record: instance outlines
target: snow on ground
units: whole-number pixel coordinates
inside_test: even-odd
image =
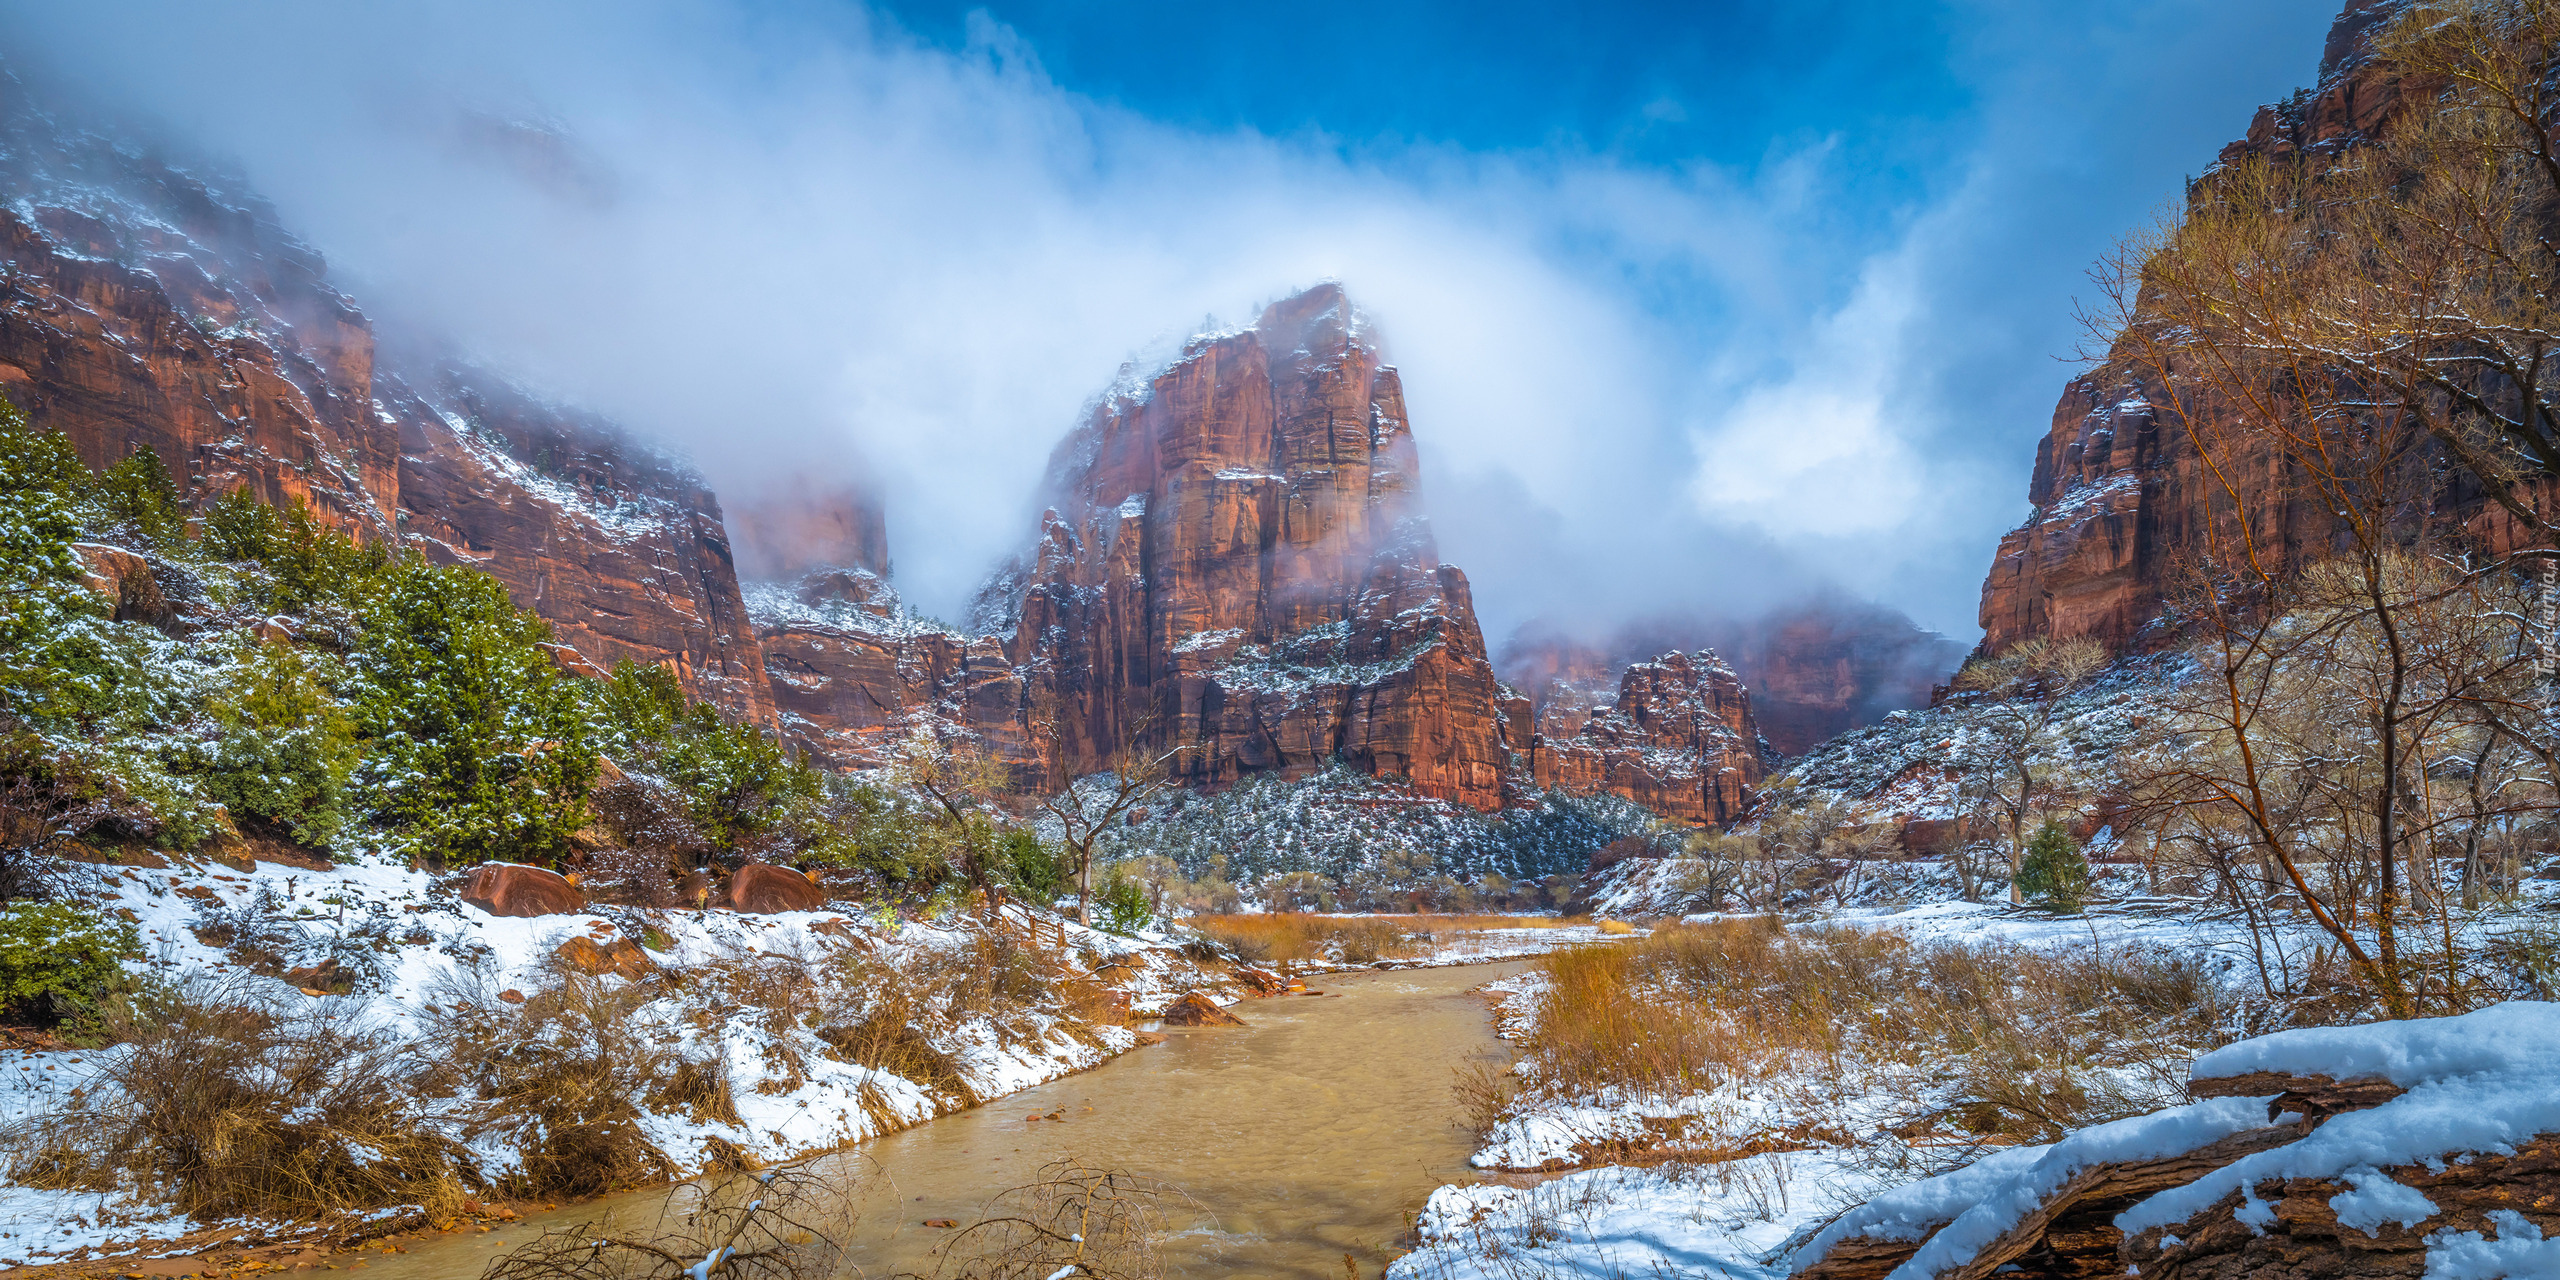
[[[2196,1078],[2209,1079],[2261,1070],[2328,1075],[2341,1080],[2381,1078],[2406,1087],[2406,1092],[2380,1105],[2332,1117],[2299,1141],[2247,1156],[2195,1181],[2140,1201],[2116,1220],[2128,1234],[2193,1218],[2236,1190],[2244,1196],[2237,1214],[2245,1223],[2272,1212],[2250,1189],[2273,1178],[2339,1179],[2353,1188],[2330,1202],[2342,1223],[2369,1231],[2387,1220],[2413,1226],[2436,1212],[2426,1197],[2390,1179],[2380,1169],[2484,1153],[2509,1154],[2539,1135],[2560,1130],[2560,1004],[2514,1001],[2458,1016],[2284,1032],[2227,1047],[2197,1061]]]
[[[1520,1186],[1495,1183],[1443,1187],[1433,1194],[1415,1221],[1421,1247],[1390,1264],[1388,1280],[1619,1280],[1630,1277],[1770,1277],[1781,1273],[1770,1262],[1791,1237],[1850,1204],[1875,1183],[1862,1172],[1820,1152],[1766,1154],[1709,1166],[1605,1167]]]
[[[1391,969],[1462,965],[1541,956],[1567,947],[1643,936],[1650,931],[1638,929],[1632,933],[1609,934],[1595,924],[1486,929],[1445,928],[1431,931],[1433,936],[1427,949],[1421,955],[1382,961],[1372,967]]]
[[[1833,1223],[1788,1261],[1791,1268],[1811,1264],[1840,1241],[1857,1235],[1907,1241],[1943,1224],[1906,1266],[1913,1276],[1933,1276],[1968,1263],[1983,1247],[2000,1238],[2076,1175],[2101,1164],[2179,1156],[2236,1133],[2269,1125],[2268,1096],[2213,1099],[2083,1129],[2047,1147],[2014,1150],[1957,1171],[1888,1191]]]
[[[2057,1144],[2000,1148],[1953,1172],[1912,1182],[1869,1153],[1831,1147],[1718,1161],[1586,1168],[1522,1185],[1517,1172],[1436,1191],[1418,1220],[1419,1249],[1394,1264],[1394,1280],[1491,1277],[1782,1276],[1851,1235],[1910,1241],[1938,1231],[1908,1274],[1941,1274],[2008,1229],[2047,1192],[2093,1164],[2174,1154],[2268,1123],[2266,1097],[2211,1099],[2080,1130]],[[2117,1221],[2129,1233],[2203,1212],[2230,1192],[2269,1177],[2332,1177],[2352,1188],[2332,1202],[2349,1226],[2423,1221],[2435,1208],[2378,1169],[2514,1149],[2536,1134],[2560,1130],[2560,1005],[2514,1002],[2460,1017],[2278,1032],[2204,1055],[2193,1068],[2198,1079],[2272,1071],[2389,1079],[2410,1091],[2384,1106],[2332,1118],[2305,1139],[2243,1160],[2192,1185],[2152,1196]],[[1471,1163],[1486,1170],[1572,1169],[1611,1144],[1672,1138],[1697,1150],[1726,1146],[1719,1138],[1772,1131],[1794,1118],[1782,1080],[1737,1080],[1689,1097],[1611,1096],[1523,1107],[1488,1131]],[[2236,970],[2248,947],[2245,923],[2143,902],[2062,918],[1985,905],[1951,902],[1800,917],[1796,924],[1899,929],[1925,940],[2172,948],[2227,956]],[[2560,1274],[2560,1244],[2519,1216],[2490,1233],[2443,1230],[2428,1239],[2430,1277]],[[1530,1020],[1546,980],[1535,970],[1488,984],[1498,1030],[1515,1036]],[[1857,1128],[1858,1098],[1830,1099],[1826,1116]],[[1861,1088],[1832,1063],[1830,1085]],[[2267,1211],[2244,1198],[2240,1213]]]
[[[460,876],[435,877],[394,863],[368,861],[317,870],[280,864],[99,868],[98,904],[135,922],[147,957],[135,966],[166,982],[224,974],[413,1037],[431,1032],[433,1008],[466,988],[500,999],[546,985],[554,952],[574,936],[607,943],[628,935],[662,968],[689,969],[858,951],[867,964],[886,969],[972,944],[988,927],[975,919],[911,920],[889,913],[826,910],[751,916],[720,911],[633,911],[616,908],[528,918],[495,918],[458,900]],[[681,1168],[700,1167],[710,1138],[733,1143],[758,1160],[773,1161],[856,1142],[945,1113],[961,1103],[919,1083],[832,1056],[814,1036],[783,1055],[756,1008],[731,1008],[707,1030],[677,994],[644,1005],[639,1017],[662,1041],[719,1057],[727,1071],[739,1124],[659,1112],[643,1116],[643,1133]],[[973,1093],[990,1100],[1095,1065],[1141,1041],[1122,1026],[1072,1027],[1045,1011],[1017,1011],[962,1019],[936,1042]],[[0,1184],[0,1265],[113,1252],[211,1227],[129,1195],[62,1192]],[[1203,969],[1160,939],[1129,939],[1045,918],[1035,928],[1070,974],[1084,973],[1124,993],[1140,1017],[1195,989],[1228,1004],[1238,996],[1225,974]],[[119,1052],[43,1049],[0,1054],[0,1126],[61,1110],[76,1091],[103,1089],[95,1074]],[[289,968],[334,962],[356,984],[349,994],[307,997],[276,978],[254,976],[221,944],[223,932],[254,937]],[[514,1169],[519,1159],[501,1135],[484,1132],[471,1143],[488,1172]]]

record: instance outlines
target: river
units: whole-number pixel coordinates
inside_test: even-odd
[[[1235,1006],[1245,1028],[1166,1028],[1167,1043],[1126,1053],[1105,1065],[877,1140],[857,1149],[875,1171],[852,1256],[869,1277],[933,1269],[932,1247],[950,1234],[926,1220],[974,1221],[992,1194],[1036,1179],[1042,1166],[1063,1157],[1161,1179],[1200,1207],[1176,1210],[1165,1256],[1175,1277],[1343,1277],[1346,1254],[1365,1276],[1376,1276],[1431,1189],[1462,1176],[1473,1147],[1451,1092],[1454,1068],[1502,1053],[1474,987],[1527,967],[1518,962],[1337,976],[1312,982],[1325,996],[1280,996]],[[541,1214],[498,1231],[428,1237],[403,1254],[371,1259],[366,1270],[377,1280],[476,1276],[490,1258],[545,1228],[592,1220],[612,1201]],[[621,1198],[635,1211],[663,1192]],[[1064,1118],[1030,1122],[1028,1116],[1053,1112]]]

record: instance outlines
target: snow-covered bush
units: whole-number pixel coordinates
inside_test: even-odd
[[[139,937],[132,924],[85,907],[59,902],[16,902],[0,908],[0,1007],[13,1016],[51,1022],[90,1006],[109,993],[130,984],[122,961],[139,950]]]
[[[298,844],[325,848],[337,840],[349,820],[348,782],[359,760],[354,718],[329,688],[334,662],[325,656],[311,657],[291,645],[248,642],[218,671],[204,709],[208,732],[184,756],[202,777],[205,794],[226,806],[234,821],[257,818],[285,829]]]

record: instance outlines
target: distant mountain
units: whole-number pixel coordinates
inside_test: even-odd
[[[1905,615],[1880,605],[1826,594],[1746,620],[1663,616],[1622,624],[1597,636],[1582,635],[1551,621],[1535,622],[1517,631],[1503,649],[1500,665],[1505,681],[1527,694],[1541,715],[1551,703],[1570,709],[1591,700],[1594,688],[1614,684],[1627,667],[1667,654],[1710,652],[1730,667],[1748,693],[1756,729],[1776,753],[1792,757],[1842,733],[1874,723],[1895,710],[1923,706],[1965,656],[1962,644],[1921,628]]]

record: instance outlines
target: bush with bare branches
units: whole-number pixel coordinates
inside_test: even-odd
[[[672,1188],[645,1222],[609,1217],[551,1231],[491,1262],[481,1280],[825,1280],[839,1273],[859,1204],[859,1185],[850,1185],[849,1162],[831,1159],[754,1172],[740,1171]]]
[[[1157,1246],[1167,1230],[1167,1210],[1182,1201],[1180,1194],[1163,1183],[1069,1158],[1044,1166],[1037,1181],[1001,1192],[980,1218],[937,1247],[933,1280],[1048,1280],[1061,1276],[1089,1277],[1093,1280],[1153,1280],[1164,1273]]]

